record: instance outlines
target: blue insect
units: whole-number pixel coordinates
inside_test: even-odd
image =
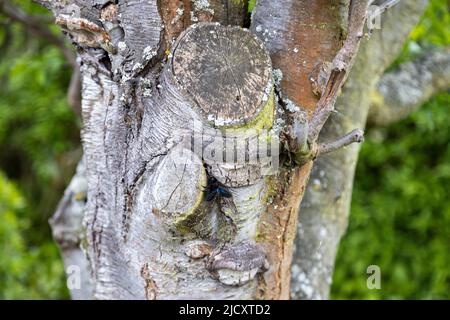
[[[210,201],[214,200],[217,196],[226,198],[230,198],[233,196],[232,195],[229,190],[218,181],[214,177],[208,176],[207,186],[203,189],[204,194],[205,192],[206,201],[210,202]]]

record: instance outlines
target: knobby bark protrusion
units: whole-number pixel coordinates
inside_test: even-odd
[[[86,242],[85,234],[83,229],[82,222],[84,215],[85,204],[87,200],[87,181],[85,164],[82,159],[78,164],[76,172],[59,203],[55,212],[49,222],[52,228],[53,237],[60,247],[64,262],[69,278],[67,283],[73,299],[84,299],[93,295],[94,284],[92,280],[90,267],[84,253],[80,248],[84,246]]]

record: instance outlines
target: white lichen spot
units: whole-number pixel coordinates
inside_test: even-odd
[[[286,123],[285,122],[282,118],[277,118],[279,119],[276,119],[275,123],[277,124],[275,125],[282,126]]]
[[[152,90],[150,89],[144,89],[143,92],[143,96],[149,98],[152,96]]]
[[[176,12],[178,16],[183,16],[184,12],[184,8],[177,8]]]
[[[121,41],[119,43],[118,41],[118,45],[117,43],[119,53],[120,53],[124,52],[127,48],[127,46],[125,42]]]
[[[262,101],[265,102],[268,100],[268,96],[265,92],[262,98]]]
[[[193,3],[194,3],[194,7],[196,11],[204,11],[208,12],[212,14],[214,14],[214,10],[212,9],[208,0],[194,0]]]
[[[261,32],[262,30],[262,29],[261,25],[256,26],[256,30],[255,28],[256,32]]]
[[[144,48],[143,53],[143,57],[144,61],[148,61],[155,56],[156,56],[157,52],[152,47],[148,46]]]
[[[222,126],[226,124],[226,123],[225,119],[221,118],[218,118],[214,120],[215,127],[216,126]]]
[[[193,11],[190,12],[191,17],[191,21],[194,22],[198,22],[199,21],[197,17],[195,15]]]
[[[143,65],[140,63],[135,63],[133,66],[132,70],[134,71],[132,72],[135,72],[143,69]]]
[[[275,85],[278,86],[279,86],[282,80],[283,76],[283,74],[281,70],[279,69],[274,69],[273,72],[273,76]]]
[[[150,80],[146,78],[145,77],[142,81],[141,85],[143,89],[143,96],[146,97],[151,97],[152,95],[152,84]]]
[[[300,110],[300,109],[294,102],[289,99],[285,99],[286,109],[290,112],[294,113],[295,112],[299,112]]]

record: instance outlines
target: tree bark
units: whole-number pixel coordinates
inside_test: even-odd
[[[87,256],[82,269],[88,264],[91,273],[81,282],[93,284],[78,293],[72,292],[74,298],[121,299],[208,299],[289,298],[290,269],[298,212],[314,158],[349,142],[361,140],[361,131],[355,131],[332,144],[318,144],[317,136],[333,109],[339,91],[347,77],[357,52],[367,14],[368,1],[294,1],[258,1],[250,28],[258,37],[239,27],[227,27],[210,22],[245,24],[245,2],[227,1],[116,1],[74,1],[42,2],[54,12],[57,22],[74,42],[81,60],[84,165],[87,182],[87,202],[84,208],[83,231],[72,243],[80,243]],[[64,246],[64,224],[71,218],[59,218],[71,213],[70,198],[61,204],[52,224],[67,263],[77,260],[63,251],[76,246]],[[278,69],[272,77],[272,64],[283,73],[282,81]],[[279,171],[274,174],[271,169],[276,169],[280,159]],[[279,136],[283,148],[278,150]]]
[[[404,63],[394,70],[383,75],[377,86],[369,112],[369,123],[376,125],[385,126],[403,119],[416,110],[433,96],[439,93],[450,89],[450,47],[438,50],[431,50],[424,53],[419,57],[412,61]]]
[[[354,145],[319,158],[315,163],[299,213],[299,219],[292,272],[292,297],[296,299],[328,299],[333,275],[335,258],[340,240],[347,228],[355,170],[360,146]],[[373,102],[377,86],[383,74],[400,52],[412,28],[417,24],[428,1],[401,1],[385,13],[381,19],[382,25],[380,30],[375,30],[369,41],[363,42],[352,72],[336,105],[337,112],[333,114],[321,133],[321,139],[326,140],[341,135],[355,127],[364,128],[369,109]]]

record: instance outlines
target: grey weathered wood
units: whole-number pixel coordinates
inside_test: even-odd
[[[267,103],[272,89],[270,59],[262,43],[250,32],[238,27],[225,27],[215,24],[207,24],[200,27],[195,26],[182,34],[173,49],[174,55],[172,63],[174,75],[178,84],[213,123],[218,126],[229,126],[248,123],[253,120]]]

